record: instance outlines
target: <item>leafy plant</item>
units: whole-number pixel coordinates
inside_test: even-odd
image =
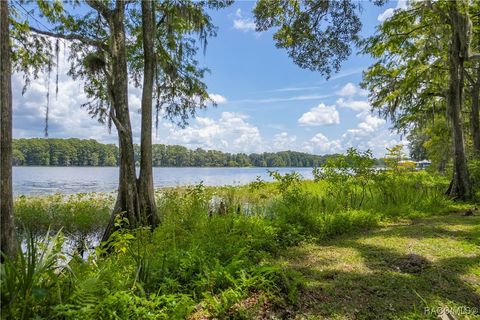
[[[298,173],[294,171],[282,175],[277,171],[269,171],[268,172],[271,177],[278,183],[277,188],[280,193],[284,198],[285,200],[290,201],[297,202],[301,192],[300,187],[300,183],[302,180],[302,176]]]
[[[374,167],[375,161],[371,151],[360,152],[353,148],[348,148],[346,155],[340,155],[334,158],[328,159],[326,163],[321,169],[317,168],[313,170],[314,181],[324,181],[328,182],[327,187],[327,196],[334,198],[336,203],[343,209],[357,209],[361,208],[367,196],[367,190],[371,194],[369,189],[375,178],[377,172]]]
[[[3,256],[4,260],[0,267],[2,312],[6,316],[17,319],[26,319],[31,317],[45,307],[44,303],[51,299],[58,300],[52,297],[52,290],[59,289],[60,282],[56,280],[61,276],[71,277],[70,269],[66,263],[66,256],[62,253],[61,249],[63,242],[63,236],[60,231],[51,237],[48,231],[45,236],[37,242],[31,233],[26,242],[26,248],[25,252],[19,251],[16,260],[9,259],[7,256]]]

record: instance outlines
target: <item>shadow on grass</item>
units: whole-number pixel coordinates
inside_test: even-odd
[[[437,259],[433,262],[417,254],[404,254],[380,244],[366,244],[363,240],[367,237],[404,237],[419,240],[441,236],[446,236],[478,243],[479,231],[475,228],[471,231],[459,230],[451,231],[447,229],[445,223],[453,222],[460,227],[471,226],[475,223],[479,224],[479,219],[456,219],[424,220],[420,224],[396,226],[374,231],[368,234],[361,234],[325,242],[326,247],[319,246],[317,250],[336,250],[341,253],[355,251],[359,256],[361,268],[353,268],[350,272],[343,261],[343,267],[331,266],[334,259],[317,258],[313,265],[291,267],[303,273],[307,280],[307,285],[302,289],[297,312],[324,319],[436,319],[436,314],[425,314],[425,307],[434,308],[443,306],[460,307],[477,308],[474,314],[464,315],[466,319],[480,319],[480,297],[478,289],[461,278],[473,268],[480,266],[480,257],[475,249],[471,254]],[[299,247],[293,249],[289,255],[301,264],[310,259],[308,252]],[[441,237],[438,246],[442,246]],[[458,318],[462,319],[462,315],[457,314]]]
[[[389,237],[393,236],[420,239],[430,238],[435,239],[449,237],[470,242],[473,244],[480,245],[480,217],[467,217],[455,215],[448,216],[414,220],[413,224],[397,226],[381,229],[374,232],[377,235]],[[457,225],[462,227],[461,229],[453,230],[448,227],[452,225]]]

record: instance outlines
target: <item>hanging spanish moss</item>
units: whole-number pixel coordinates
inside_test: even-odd
[[[49,114],[50,94],[50,80],[51,76],[52,62],[50,57],[49,59],[47,69],[47,90],[46,97],[47,101],[46,103],[45,122],[45,126],[44,130],[45,134],[45,137],[48,137],[48,130]]]
[[[154,78],[155,76],[155,86],[156,90],[155,101],[155,109],[156,113],[155,114],[155,129],[157,139],[158,137],[159,115],[161,106],[160,103],[160,82],[158,72],[158,68],[157,63],[155,63],[154,74],[155,72]]]
[[[66,52],[67,46],[66,41],[62,41],[63,43],[63,51],[64,49],[63,61],[64,65],[66,62],[66,54],[67,50]]]
[[[56,99],[58,99],[58,93],[59,87],[58,89],[59,75],[59,53],[60,51],[59,40],[58,38],[56,39],[55,48],[56,68]]]

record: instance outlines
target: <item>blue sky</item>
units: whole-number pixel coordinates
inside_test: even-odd
[[[385,148],[400,142],[400,137],[390,132],[388,123],[369,112],[367,93],[358,87],[363,72],[373,61],[368,57],[354,53],[343,65],[340,72],[327,81],[318,73],[301,69],[293,63],[284,50],[275,48],[271,32],[255,33],[251,11],[254,1],[238,1],[232,7],[212,13],[213,23],[218,26],[218,37],[209,40],[206,54],[200,57],[200,63],[212,71],[205,79],[212,97],[219,105],[200,112],[187,128],[180,129],[163,120],[155,138],[155,143],[180,144],[192,148],[216,149],[231,152],[253,152],[293,150],[322,154],[345,151],[350,146],[373,150],[376,155],[383,155]],[[51,99],[50,124],[50,137],[67,137],[92,138],[103,142],[116,143],[116,132],[109,134],[107,129],[89,117],[85,110],[80,109],[80,104],[86,101],[81,84],[66,77],[67,63],[61,63],[59,97]],[[26,95],[21,96],[22,79],[20,74],[13,79],[14,97],[14,137],[43,137],[43,130],[46,83],[45,76],[33,82]],[[361,17],[363,25],[362,36],[373,34],[376,25],[396,8],[401,8],[405,3],[394,1],[378,8],[365,0]],[[139,142],[140,120],[138,112],[140,104],[140,93],[138,89],[130,88],[129,97],[135,140]]]

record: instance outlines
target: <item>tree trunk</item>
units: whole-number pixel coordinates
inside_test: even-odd
[[[141,4],[142,12],[143,48],[144,54],[144,69],[142,98],[141,115],[141,145],[140,174],[138,182],[139,201],[141,214],[147,217],[148,223],[153,229],[157,226],[159,222],[156,206],[153,182],[152,155],[152,112],[153,90],[155,61],[154,44],[154,16],[153,3],[148,0],[143,0]]]
[[[9,31],[9,2],[1,0],[0,3],[0,75],[1,79],[0,90],[0,151],[0,214],[1,236],[0,240],[1,246],[1,252],[9,257],[14,258],[16,253],[16,242],[13,212],[12,173],[12,101],[11,78],[10,40]]]
[[[126,52],[124,17],[125,13],[125,4],[123,0],[118,0],[116,4],[116,8],[111,12],[108,20],[110,31],[110,52],[112,65],[111,74],[112,82],[111,86],[113,115],[114,123],[118,131],[119,143],[119,185],[116,203],[108,225],[101,240],[106,242],[115,230],[115,218],[119,214],[127,218],[131,227],[135,227],[142,223],[140,216],[138,193],[137,189],[132,131],[129,113],[128,98],[128,78]]]
[[[475,81],[476,81],[473,86],[471,92],[471,100],[472,98],[471,107],[471,124],[472,136],[474,152],[475,156],[480,157],[480,121],[479,117],[480,91],[480,66],[477,69],[477,75]]]
[[[449,3],[449,14],[451,30],[451,41],[449,51],[449,89],[447,99],[448,116],[451,122],[452,128],[452,135],[454,146],[454,167],[453,182],[449,191],[449,195],[463,199],[468,199],[471,195],[471,188],[468,171],[463,131],[462,126],[461,111],[463,100],[464,78],[464,61],[468,56],[468,52],[465,52],[465,41],[466,19],[459,11],[457,0]]]

